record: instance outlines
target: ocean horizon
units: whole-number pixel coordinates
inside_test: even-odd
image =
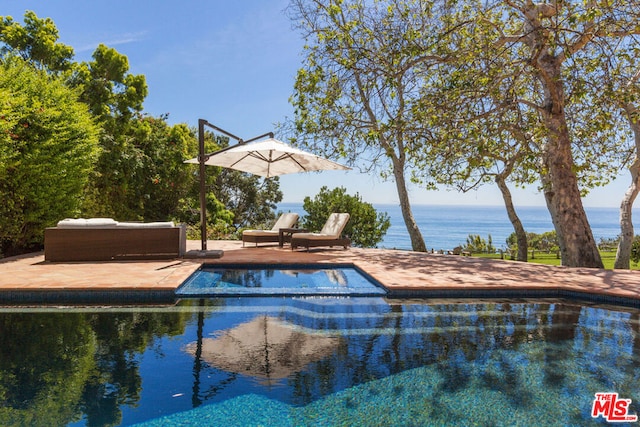
[[[506,238],[514,232],[505,208],[501,206],[439,205],[413,205],[412,209],[414,217],[422,234],[428,249],[441,250],[448,250],[465,244],[470,233],[486,239],[491,235],[493,246],[499,249],[506,249]],[[603,207],[584,207],[595,239],[598,243],[603,239],[615,238],[620,234],[619,217],[619,208]],[[385,212],[390,216],[391,226],[378,247],[411,250],[411,242],[402,217],[400,206],[393,204],[372,204],[378,212]],[[527,232],[541,233],[554,230],[550,215],[545,206],[528,206],[515,208]],[[290,211],[305,215],[302,203],[282,203],[277,206],[279,211],[286,212]]]

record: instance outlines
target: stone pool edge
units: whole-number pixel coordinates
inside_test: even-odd
[[[210,246],[224,251],[224,257],[216,259],[111,262],[91,263],[46,263],[42,253],[30,254],[0,261],[0,304],[62,304],[66,302],[82,304],[170,304],[175,302],[174,290],[204,263],[275,264],[352,264],[381,284],[389,291],[388,297],[431,298],[468,298],[504,297],[521,298],[532,297],[567,298],[624,305],[640,306],[640,272],[566,268],[495,260],[382,249],[322,249],[306,252],[281,249],[276,246],[242,247],[242,241],[209,241]],[[199,242],[189,241],[188,249],[198,248]]]

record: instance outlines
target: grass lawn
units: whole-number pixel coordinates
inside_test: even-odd
[[[552,265],[560,265],[560,259],[554,254],[548,254],[536,251],[534,260],[529,257],[529,262]],[[616,253],[615,251],[600,251],[600,252],[605,269],[613,269]],[[500,254],[473,254],[474,257],[478,257],[496,259],[500,259]],[[631,266],[631,270],[640,270],[640,265],[634,265],[632,261]]]

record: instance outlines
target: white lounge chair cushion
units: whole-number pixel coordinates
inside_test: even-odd
[[[332,213],[327,220],[322,229],[319,233],[296,233],[294,236],[296,240],[301,239],[321,240],[326,239],[338,239],[340,236],[350,217],[349,213]]]
[[[297,223],[299,217],[297,213],[283,213],[278,219],[274,225],[271,230],[272,231],[278,232],[280,228],[291,228]]]
[[[256,236],[278,236],[280,228],[292,228],[296,223],[298,219],[298,214],[294,213],[283,213],[278,219],[274,225],[271,230],[260,230],[252,229],[243,231],[243,236],[247,235]]]
[[[244,230],[242,235],[261,236],[278,236],[278,231],[270,230]]]
[[[339,238],[339,234],[338,236],[319,233],[296,233],[293,237],[297,240],[303,239],[312,240],[318,240],[337,239]]]
[[[57,225],[58,228],[81,228],[94,227],[105,228],[116,227],[118,223],[111,218],[92,218],[88,219],[82,218],[70,219],[72,218],[68,218],[58,222]]]
[[[327,220],[324,226],[320,232],[322,234],[339,238],[350,217],[349,213],[332,213]]]

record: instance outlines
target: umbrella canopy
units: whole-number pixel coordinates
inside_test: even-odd
[[[271,316],[263,315],[228,330],[222,331],[217,338],[203,338],[201,357],[210,365],[229,372],[233,372],[254,377],[268,384],[288,377],[297,372],[301,371],[310,363],[321,360],[332,354],[340,342],[339,338],[315,335],[298,330],[295,326]],[[192,354],[196,353],[196,343],[191,343],[186,347],[186,351]]]
[[[247,172],[264,177],[272,177],[287,174],[312,171],[329,170],[348,170],[348,167],[291,146],[274,138],[270,138],[265,140],[235,145],[206,156],[205,164],[229,168]],[[185,161],[189,163],[199,163],[198,157]]]

